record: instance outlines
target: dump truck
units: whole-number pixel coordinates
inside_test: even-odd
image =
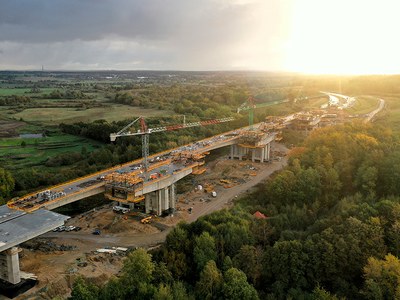
[[[148,216],[150,217],[146,217],[140,220],[142,221],[139,221],[143,224],[149,224],[151,222],[152,216]]]

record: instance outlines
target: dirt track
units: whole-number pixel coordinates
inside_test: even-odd
[[[74,241],[85,241],[84,247],[86,251],[94,250],[99,247],[107,246],[140,247],[146,247],[161,243],[164,241],[166,236],[172,227],[168,229],[160,232],[150,234],[146,233],[131,233],[127,232],[114,234],[104,234],[100,236],[95,236],[89,233],[79,232],[62,232],[64,233],[52,232],[47,233],[42,237],[57,238],[59,242],[62,242],[66,244],[74,244]],[[276,161],[268,165],[268,167],[263,170],[250,180],[244,183],[222,191],[218,193],[218,196],[210,202],[196,203],[193,213],[187,216],[186,221],[188,222],[192,222],[205,215],[228,206],[231,201],[241,194],[247,191],[251,188],[267,178],[274,172],[282,168],[287,162],[286,156],[280,162]]]
[[[149,228],[140,227],[149,225],[137,224],[136,231],[131,228],[133,220],[124,218],[119,221],[120,230],[116,232],[104,230],[100,236],[91,235],[92,226],[98,227],[99,223],[107,224],[116,220],[109,206],[98,210],[91,215],[83,214],[70,221],[83,228],[81,232],[48,232],[40,237],[60,244],[76,246],[77,250],[69,251],[44,252],[24,250],[21,260],[22,270],[37,274],[40,284],[16,299],[33,299],[35,293],[45,286],[57,295],[62,294],[67,296],[70,291],[71,277],[80,274],[104,282],[112,275],[117,273],[122,264],[122,257],[103,257],[97,254],[91,254],[95,249],[114,246],[123,247],[141,247],[148,248],[164,242],[167,235],[171,228],[181,220],[192,222],[202,216],[231,205],[235,198],[267,178],[274,172],[282,168],[287,162],[287,158],[283,157],[280,161],[264,164],[247,162],[219,160],[213,162],[208,176],[200,177],[199,181],[208,181],[212,180],[216,183],[215,187],[218,192],[217,197],[212,198],[206,193],[198,191],[190,191],[183,197],[186,201],[180,201],[177,205],[180,209],[173,218],[168,217],[159,221],[169,226],[168,230],[160,231],[153,227]],[[221,165],[229,167],[232,172],[224,175],[230,177],[235,176],[240,179],[247,178],[240,184],[227,188],[218,184],[222,178]],[[77,268],[77,261],[80,257],[89,261],[89,266],[85,268]],[[249,173],[249,166],[256,166],[257,176],[244,176],[245,173]],[[281,145],[275,145],[273,149],[283,152],[288,150]],[[188,214],[187,208],[193,207],[193,214]],[[50,292],[46,292],[46,297],[50,295]],[[70,272],[65,270],[74,270],[72,274]],[[201,199],[208,197],[208,201]],[[34,299],[45,299],[40,297]]]

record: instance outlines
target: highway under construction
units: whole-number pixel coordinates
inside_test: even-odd
[[[322,120],[330,119],[332,124],[336,124],[337,118],[321,110],[315,112],[293,114],[285,117],[272,117],[263,122],[227,132],[180,147],[151,155],[144,153],[143,158],[120,165],[92,174],[18,198],[12,200],[6,205],[0,207],[0,278],[12,284],[18,284],[20,281],[17,245],[53,229],[63,224],[68,217],[49,211],[62,206],[103,192],[107,199],[117,202],[121,205],[150,214],[160,215],[175,211],[176,193],[175,183],[189,174],[201,174],[206,171],[205,158],[212,150],[230,146],[229,159],[248,160],[255,162],[267,162],[271,160],[271,143],[282,138],[281,131],[285,128],[292,127],[307,131],[316,128],[321,124],[327,125]],[[141,130],[134,133],[121,131],[113,135],[142,135],[143,149],[148,141],[148,134],[152,131],[142,123]],[[211,125],[231,121],[230,117],[199,125]],[[190,122],[186,127],[199,126]],[[43,222],[38,226],[39,218],[43,218]],[[170,130],[179,129],[174,127]]]

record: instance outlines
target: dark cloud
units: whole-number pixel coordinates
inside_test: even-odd
[[[229,29],[234,29],[236,24],[242,21],[243,7],[233,5],[222,5],[215,1],[146,0],[117,0],[110,1],[100,0],[40,0],[36,1],[26,0],[1,0],[0,5],[0,41],[14,41],[35,43],[46,42],[59,42],[78,39],[85,40],[96,40],[114,36],[139,39],[167,39],[173,34],[192,29],[200,25],[206,29],[211,26],[217,26]]]
[[[230,68],[234,60],[240,60],[241,55],[250,56],[252,52],[237,53],[233,50],[244,46],[258,48],[277,40],[277,31],[281,37],[285,21],[282,17],[284,3],[292,0],[68,0],[0,0],[0,47],[8,53],[6,66],[0,60],[0,67],[35,65],[39,59],[45,61],[38,64],[54,65],[54,67],[83,66],[106,68],[114,66],[122,66],[146,68],[178,68],[183,69],[216,68],[223,69]],[[262,28],[264,36],[257,39],[252,38],[265,17],[272,26]],[[256,40],[261,44],[249,45]]]

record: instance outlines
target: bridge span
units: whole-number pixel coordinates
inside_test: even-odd
[[[230,147],[230,158],[244,159],[245,158],[262,162],[270,160],[270,144],[274,139],[277,132],[265,130],[260,124],[254,125],[252,131],[247,127],[231,131],[198,141],[197,142],[154,154],[149,157],[149,166],[146,174],[143,168],[142,159],[135,160],[70,181],[11,200],[6,205],[0,206],[0,279],[13,284],[18,284],[21,280],[19,271],[18,250],[17,245],[53,229],[63,224],[68,217],[49,211],[51,210],[103,192],[110,201],[117,201],[122,205],[141,210],[146,213],[161,214],[174,211],[176,200],[175,183],[189,174],[200,174],[206,171],[204,157],[213,150],[224,147]]]

